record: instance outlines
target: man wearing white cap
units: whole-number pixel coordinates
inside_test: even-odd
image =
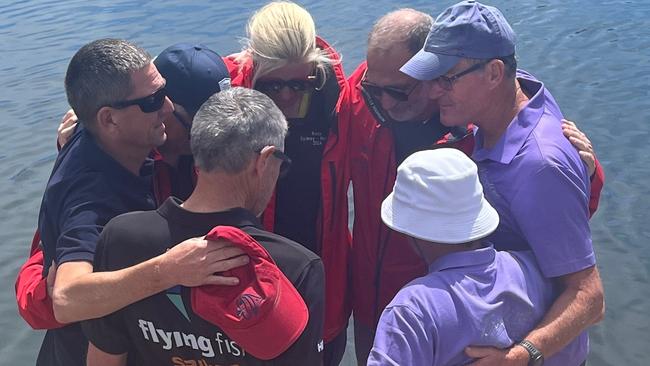
[[[497,252],[485,238],[499,226],[499,215],[485,198],[477,173],[477,167],[465,154],[455,149],[443,148],[418,152],[407,158],[399,167],[393,192],[384,201],[381,208],[382,219],[388,227],[409,237],[412,245],[429,267],[429,273],[411,282],[400,291],[382,314],[369,360],[367,365],[465,365],[472,359],[464,353],[464,348],[472,344],[507,348],[523,338],[541,319],[555,297],[552,283],[544,278],[530,252]],[[548,364],[579,365],[587,355],[576,341],[560,353],[547,360]]]
[[[478,127],[472,159],[477,163],[487,199],[499,213],[502,220],[490,239],[498,250],[532,250],[544,278],[552,279],[562,290],[540,323],[515,346],[505,350],[473,347],[467,350],[468,354],[482,360],[476,365],[539,365],[539,358],[552,356],[576,338],[584,345],[584,353],[588,350],[587,328],[601,320],[604,314],[604,294],[596,263],[588,220],[588,209],[590,183],[585,168],[576,152],[562,135],[560,108],[543,84],[525,71],[517,70],[514,32],[499,10],[473,1],[464,1],[447,8],[434,22],[424,47],[400,69],[403,73],[420,80],[434,80],[429,94],[439,102],[441,123],[447,126],[463,125],[470,120]]]

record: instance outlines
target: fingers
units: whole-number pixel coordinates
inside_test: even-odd
[[[569,139],[572,145],[580,152],[586,152],[590,154],[593,154],[593,148],[589,141],[585,140],[575,137],[571,136],[573,137],[569,137]]]
[[[205,280],[203,284],[204,285],[216,285],[231,286],[235,286],[239,284],[239,279],[235,277],[229,277],[217,275],[209,275]]]
[[[580,158],[584,161],[587,166],[589,178],[590,177],[594,175],[596,167],[595,166],[595,156],[591,153],[583,151],[579,151]]]
[[[205,267],[205,271],[209,273],[225,272],[242,266],[248,264],[250,260],[248,256],[242,255],[234,258],[217,260],[213,262],[208,262]]]
[[[467,356],[473,358],[482,358],[490,354],[491,349],[488,347],[479,347],[467,346],[464,351]]]
[[[577,127],[575,123],[571,121],[566,119],[562,119],[563,129],[566,125],[567,126],[571,127],[577,130]]]

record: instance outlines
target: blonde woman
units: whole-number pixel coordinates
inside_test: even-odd
[[[263,215],[263,221],[266,228],[294,240],[321,256],[326,271],[324,342],[324,365],[338,365],[345,350],[347,324],[351,308],[349,296],[348,267],[351,240],[348,225],[347,193],[349,174],[345,158],[347,150],[349,113],[347,100],[349,92],[338,53],[328,44],[317,36],[314,21],[308,11],[293,2],[271,2],[257,11],[249,20],[243,50],[226,58],[233,85],[253,88],[267,94],[282,111],[289,122],[289,133],[285,141],[285,153],[292,159],[292,166],[287,175],[278,181],[275,195]]]

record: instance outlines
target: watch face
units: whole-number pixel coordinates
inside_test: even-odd
[[[544,362],[544,359],[542,355],[540,354],[539,354],[534,357],[531,357],[530,361],[529,362],[529,366],[542,366]]]

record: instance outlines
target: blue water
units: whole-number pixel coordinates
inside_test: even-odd
[[[646,221],[646,212],[650,206],[649,172],[650,150],[643,144],[650,142],[650,1],[589,1],[531,0],[509,1],[491,1],[502,10],[518,34],[520,65],[544,81],[561,105],[566,116],[576,121],[590,137],[608,176],[598,212],[591,222],[594,242],[606,292],[607,310],[606,320],[591,330],[592,349],[589,365],[649,365],[646,354],[650,348],[650,228]],[[56,154],[55,135],[59,119],[68,108],[64,96],[63,79],[68,60],[79,47],[91,40],[108,36],[133,40],[156,54],[170,44],[183,41],[202,42],[223,54],[238,51],[247,18],[264,2],[254,1],[225,2],[215,1],[138,1],[40,0],[18,1],[1,0],[0,5],[0,190],[4,198],[0,204],[0,240],[3,250],[0,261],[0,364],[33,364],[43,333],[31,330],[17,314],[13,294],[13,282],[17,271],[27,254],[43,190]],[[302,2],[313,14],[321,35],[336,46],[342,54],[346,71],[350,73],[364,57],[367,34],[374,20],[389,11],[406,5],[435,15],[454,1],[424,1],[396,2],[383,0],[350,2],[338,0]]]

